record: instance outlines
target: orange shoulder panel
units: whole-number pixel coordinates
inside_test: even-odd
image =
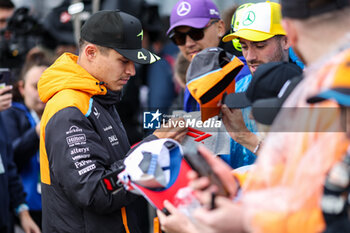
[[[41,120],[40,133],[40,163],[41,181],[46,184],[51,185],[49,163],[46,151],[45,140],[45,129],[48,122],[54,114],[55,114],[60,110],[69,107],[77,107],[84,115],[88,112],[89,108],[89,102],[91,97],[92,96],[86,93],[70,89],[65,90],[61,91],[51,98],[47,103]]]

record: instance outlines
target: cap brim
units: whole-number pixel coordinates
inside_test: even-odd
[[[181,26],[187,26],[195,28],[203,28],[209,23],[210,19],[211,18],[186,18],[188,19],[181,20],[174,24],[168,29],[167,34],[168,36],[172,30],[176,27]]]
[[[143,48],[139,49],[124,49],[114,48],[116,51],[128,59],[136,63],[141,64],[151,64],[161,59],[160,57]]]
[[[252,106],[252,114],[255,120],[260,123],[266,125],[270,125],[272,124],[280,109],[282,105],[283,101],[282,102],[280,98],[270,98],[266,99],[261,99],[254,102]]]
[[[279,112],[282,106],[285,101],[290,95],[302,79],[300,75],[289,80],[284,84],[277,97],[261,99],[255,101],[252,105],[252,114],[255,120],[261,124],[270,125],[272,124],[275,118]]]
[[[182,158],[180,168],[180,170],[176,178],[176,181],[168,188],[164,190],[158,191],[152,190],[144,187],[135,183],[133,183],[134,187],[138,189],[139,191],[143,193],[143,196],[147,198],[150,203],[151,203],[157,208],[161,210],[164,208],[163,201],[167,200],[176,206],[175,200],[175,196],[178,190],[182,188],[187,186],[189,182],[189,180],[187,177],[187,172],[191,170],[191,168],[186,161]]]
[[[227,42],[231,41],[236,38],[238,37],[232,35],[235,33],[230,33],[232,34],[229,34],[223,37],[222,40],[223,42]]]
[[[328,99],[332,99],[336,101],[338,104],[346,106],[350,106],[350,89],[344,88],[335,88],[337,89],[332,89],[322,92],[319,94],[315,96],[308,98],[307,101],[309,103],[317,103]]]
[[[232,57],[232,60],[228,63],[222,68],[220,68],[219,64],[215,65],[218,69],[207,72],[209,73],[201,74],[202,69],[207,69],[214,66],[212,65],[204,68],[200,57],[197,61],[199,61],[198,64],[192,62],[187,75],[187,79],[189,80],[186,85],[191,94],[194,98],[200,105],[202,115],[201,119],[203,122],[212,117],[219,114],[220,110],[218,106],[218,102],[222,100],[222,96],[226,93],[230,94],[235,92],[235,83],[234,79],[241,70],[244,64],[236,57]],[[198,70],[195,72],[191,72],[190,69],[192,69],[194,64],[196,64]],[[208,56],[206,59],[210,59]]]
[[[230,108],[238,109],[243,108],[250,106],[251,106],[251,102],[250,101],[247,97],[245,92],[241,92],[239,93],[235,93],[229,94],[224,98],[223,103],[224,104],[225,104]]]
[[[230,85],[229,85],[223,90],[219,93],[212,99],[206,103],[204,104],[200,104],[201,118],[202,121],[204,122],[210,118],[211,118],[219,114],[220,112],[220,107],[218,107],[218,104],[220,100],[222,100],[224,93],[233,93],[234,91],[234,85],[232,85],[232,81]]]
[[[219,101],[219,99],[218,99],[210,101],[206,104],[202,105],[200,105],[201,116],[201,120],[204,122],[210,118],[211,118],[219,114],[220,113],[220,109],[217,105]]]
[[[234,94],[235,86],[233,82],[235,80],[232,80],[226,87],[225,89],[221,90],[216,86],[210,89],[207,93],[211,92],[212,94],[215,89],[215,97],[210,100],[206,103],[200,104],[201,115],[201,119],[203,122],[219,114],[220,112],[220,107],[218,107],[219,100],[220,102],[225,94],[223,93]]]
[[[227,42],[236,38],[240,38],[245,39],[251,41],[263,41],[273,37],[275,35],[263,32],[253,30],[249,29],[242,29],[234,33],[232,33],[224,37],[222,41]]]

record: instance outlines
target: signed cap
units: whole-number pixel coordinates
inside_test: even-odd
[[[163,209],[164,208],[163,204],[164,200],[168,200],[174,204],[177,192],[181,189],[186,187],[189,181],[186,173],[192,169],[190,167],[183,157],[183,152],[181,146],[177,141],[170,139],[159,139],[143,143],[130,153],[124,162],[125,166],[125,170],[118,175],[119,180],[124,184],[128,190],[133,190],[145,197],[152,205],[159,209]]]
[[[255,120],[260,123],[266,125],[271,125],[276,117],[280,111],[282,106],[285,101],[300,82],[302,80],[302,76],[298,76],[288,80],[287,80],[276,97],[268,98],[264,99],[260,99],[254,102],[252,106],[252,114]]]
[[[277,96],[281,89],[287,81],[293,78],[302,74],[302,70],[296,64],[287,62],[272,62],[260,65],[254,74],[246,92],[234,93],[227,95],[222,102],[230,108],[244,108],[252,105],[253,102],[260,99],[265,99]]]
[[[233,93],[235,90],[235,78],[244,65],[238,58],[218,47],[214,47],[210,48],[207,48],[195,55],[187,71],[186,80],[186,85],[191,94],[200,105],[201,115],[202,122],[210,118],[219,114],[220,108],[217,106],[219,101],[221,100],[224,93]]]

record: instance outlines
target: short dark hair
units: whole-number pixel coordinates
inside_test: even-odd
[[[286,37],[286,35],[276,35],[273,37],[279,40],[281,40],[281,39]]]
[[[108,55],[111,48],[106,47],[98,45],[95,44],[96,48],[97,46],[100,51],[102,55]],[[87,43],[91,43],[81,38],[79,40],[78,46],[79,44],[79,51],[80,53],[82,49]]]
[[[81,38],[80,37],[78,44],[79,51],[81,51],[83,47],[84,47],[87,42]]]
[[[15,6],[11,0],[0,0],[0,8],[11,9],[15,8]]]

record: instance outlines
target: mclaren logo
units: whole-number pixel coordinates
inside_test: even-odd
[[[100,115],[100,114],[97,109],[98,108],[94,107],[93,113],[96,117],[98,119]]]
[[[141,40],[143,40],[143,29],[137,36],[137,37],[141,36]]]

